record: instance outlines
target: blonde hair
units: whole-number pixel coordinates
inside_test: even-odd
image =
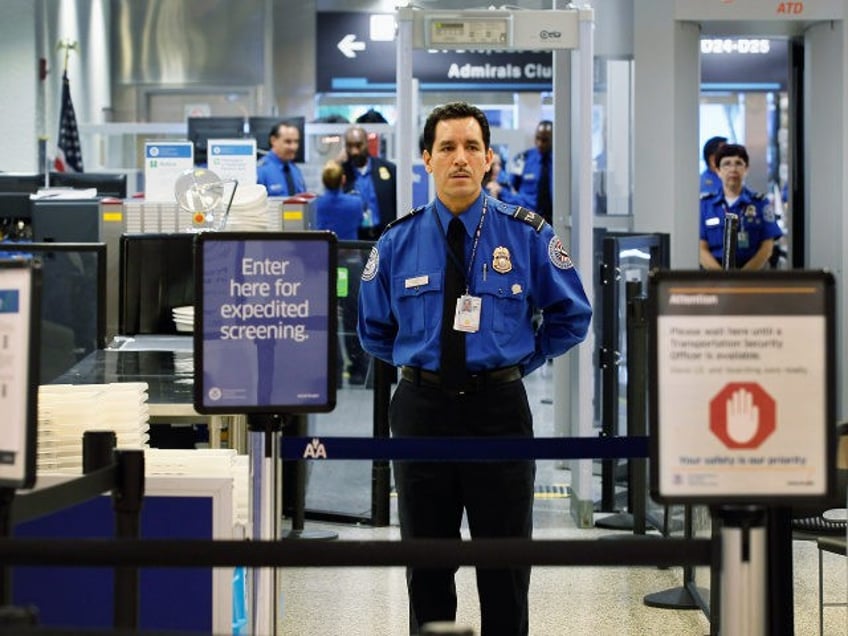
[[[339,163],[333,160],[329,160],[325,164],[322,171],[322,181],[325,187],[329,189],[336,190],[341,187],[344,175],[342,167]]]

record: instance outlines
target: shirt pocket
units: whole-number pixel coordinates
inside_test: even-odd
[[[397,312],[401,331],[419,333],[429,329],[433,329],[438,325],[442,315],[442,305],[441,296],[443,273],[439,271],[404,274],[395,276],[393,280],[393,295],[397,300]]]
[[[482,299],[482,325],[489,327],[496,333],[514,335],[521,324],[526,304],[527,284],[522,278],[489,274],[486,281],[477,280],[477,292]]]
[[[724,225],[721,223],[705,227],[706,240],[711,249],[720,249],[723,244]]]

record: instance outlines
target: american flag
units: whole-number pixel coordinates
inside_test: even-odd
[[[58,141],[59,152],[54,163],[57,171],[64,171],[83,172],[83,165],[78,127],[71,95],[67,71],[64,71],[62,81],[62,94]]]

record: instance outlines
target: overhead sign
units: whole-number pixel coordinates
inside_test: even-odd
[[[833,277],[817,272],[658,272],[651,275],[651,363],[652,455],[652,489],[657,500],[682,503],[740,502],[761,503],[778,499],[783,503],[809,501],[829,493],[833,483],[834,364],[832,359],[834,324]]]
[[[316,83],[318,92],[388,92],[396,90],[396,43],[394,37],[394,14],[372,14],[361,12],[317,12],[317,74]],[[552,55],[549,51],[524,52],[488,50],[473,51],[413,50],[413,75],[418,81],[420,90],[429,91],[451,90],[552,91],[553,66]]]
[[[195,409],[202,413],[273,413],[330,411],[335,407],[336,321],[336,238],[331,232],[261,233],[201,233],[195,241],[196,302],[194,340],[195,367],[194,396]]]

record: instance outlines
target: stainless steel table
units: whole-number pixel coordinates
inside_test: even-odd
[[[66,372],[54,380],[52,384],[103,384],[119,382],[145,382],[148,386],[148,404],[151,423],[162,422],[172,423],[205,421],[209,428],[209,443],[212,448],[221,448],[221,432],[225,429],[229,432],[228,447],[236,449],[240,453],[246,453],[247,447],[246,428],[246,416],[237,414],[208,416],[197,413],[193,406],[193,337],[189,335],[141,335],[132,337],[116,336],[107,348],[93,351]]]

